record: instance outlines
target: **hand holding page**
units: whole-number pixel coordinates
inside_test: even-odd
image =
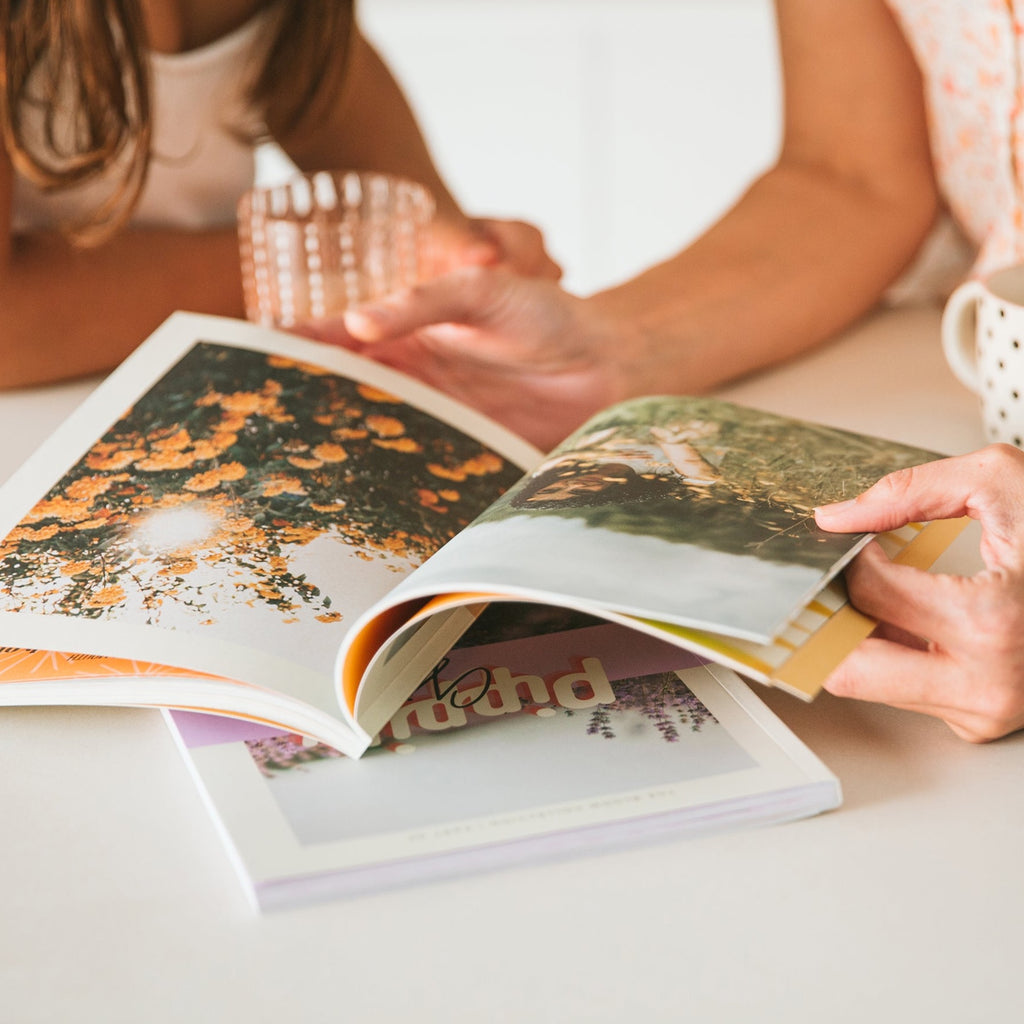
[[[371,731],[381,727],[393,710],[393,693],[375,703],[390,673],[388,633],[403,638],[431,622],[421,611],[402,632],[395,623],[425,601],[428,613],[500,600],[526,600],[568,607],[668,640],[757,679],[811,698],[831,671],[875,625],[848,605],[837,573],[867,541],[867,535],[826,533],[815,526],[812,507],[829,499],[855,495],[890,470],[935,458],[934,453],[736,406],[713,398],[648,397],[619,404],[595,416],[358,622],[346,640],[341,659],[348,698]],[[893,557],[918,567],[929,566],[966,523],[960,520],[907,527],[880,538]]]
[[[704,399],[645,398],[606,410],[547,457],[460,404],[389,369],[328,346],[231,320],[177,313],[114,373],[0,492],[0,642],[9,647],[0,669],[0,704],[98,703],[191,709],[269,722],[357,757],[491,600],[561,604],[671,641],[808,696],[871,624],[845,606],[841,592],[818,596],[865,539],[825,534],[813,525],[812,506],[855,492],[892,469],[927,460],[934,454]],[[944,539],[955,526],[934,524],[890,539],[914,560],[935,527]]]

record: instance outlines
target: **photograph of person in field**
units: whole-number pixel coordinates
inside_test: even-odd
[[[525,480],[513,488],[484,518],[491,520],[527,513],[581,520],[591,527],[656,537],[669,542],[693,544],[724,552],[757,554],[769,560],[828,566],[847,540],[818,530],[813,521],[814,506],[856,494],[886,472],[933,456],[929,453],[728,404],[710,398],[656,397],[629,402],[595,418],[558,448]]]

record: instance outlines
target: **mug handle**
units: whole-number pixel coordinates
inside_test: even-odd
[[[977,393],[981,390],[976,358],[976,315],[977,303],[986,293],[985,287],[980,281],[972,280],[959,285],[950,296],[944,308],[941,321],[941,339],[945,358],[956,377],[970,390]]]

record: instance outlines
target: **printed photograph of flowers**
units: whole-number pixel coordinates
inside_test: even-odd
[[[331,626],[370,603],[464,527],[520,475],[517,468],[471,438],[387,394],[314,366],[234,346],[199,343],[106,432],[0,543],[0,609],[195,630],[246,617],[248,632],[300,622],[306,632]]]
[[[533,814],[574,802],[624,796],[619,809],[627,817],[638,811],[629,794],[699,781],[754,768],[755,760],[694,694],[687,684],[707,671],[699,667],[613,682],[613,702],[577,712],[524,700],[521,712],[488,717],[468,714],[465,726],[416,730],[408,741],[393,745],[386,738],[359,763],[346,759],[324,745],[309,746],[286,734],[247,741],[247,754],[301,845],[360,839],[412,829],[438,829],[515,814]]]

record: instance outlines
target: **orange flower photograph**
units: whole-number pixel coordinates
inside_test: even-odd
[[[336,648],[349,608],[363,608],[467,525],[520,475],[517,468],[469,437],[387,393],[309,365],[238,347],[200,342],[120,418],[0,542],[0,609],[175,628],[208,629],[244,613],[255,630],[293,625],[329,634],[330,649]]]

